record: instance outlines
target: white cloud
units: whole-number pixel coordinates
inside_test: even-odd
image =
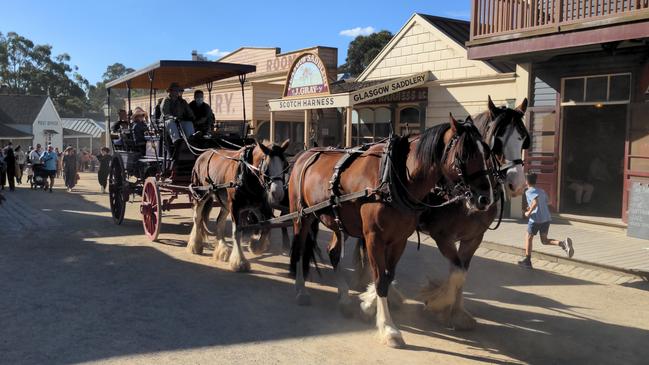
[[[343,30],[339,32],[340,35],[345,36],[352,37],[356,37],[361,35],[366,36],[376,32],[375,28],[371,26],[369,26],[362,28],[363,27],[358,27],[350,29]]]
[[[204,53],[205,55],[210,57],[213,58],[221,58],[231,53],[230,51],[224,51],[217,48]]]

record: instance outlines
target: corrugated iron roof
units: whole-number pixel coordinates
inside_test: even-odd
[[[0,122],[8,124],[25,124],[32,125],[43,107],[44,104],[48,97],[43,95],[0,95]]]
[[[6,125],[2,124],[0,124],[0,138],[6,139],[19,138],[28,138],[33,137],[33,135],[10,127]]]
[[[103,122],[97,122],[92,119],[88,118],[62,118],[62,127],[73,131],[89,135],[95,138],[99,138],[104,131],[104,126]]]

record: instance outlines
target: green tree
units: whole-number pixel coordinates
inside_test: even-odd
[[[344,73],[348,73],[355,77],[364,71],[364,70],[379,53],[386,44],[392,39],[393,35],[392,33],[386,30],[381,31],[365,36],[359,36],[350,42],[345,63],[339,67],[339,72]]]
[[[61,116],[81,116],[89,107],[86,93],[89,85],[88,81],[79,74],[77,67],[70,65],[71,57],[67,54],[52,56],[52,45],[36,45],[30,40],[14,32],[10,32],[5,35],[0,32],[0,84],[3,84],[8,92],[16,94],[49,95],[52,99],[58,111]]]
[[[102,81],[97,82],[95,85],[90,85],[88,89],[88,97],[90,106],[93,110],[102,111],[107,99],[107,94],[106,85],[107,83],[134,71],[132,68],[129,68],[120,63],[115,63],[108,66],[102,77]],[[114,89],[111,92],[111,108],[112,112],[111,119],[115,121],[116,114],[119,109],[124,108],[124,98],[126,97],[126,93],[124,90]]]

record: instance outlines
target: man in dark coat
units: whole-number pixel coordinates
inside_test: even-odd
[[[15,181],[16,161],[12,143],[10,142],[4,149],[4,158],[6,166],[6,178],[8,181],[10,191],[15,191]]]
[[[193,123],[195,131],[200,132],[204,134],[208,134],[212,132],[215,119],[211,109],[210,105],[204,102],[204,93],[200,90],[196,90],[194,94],[194,100],[188,104],[193,113],[195,118]]]

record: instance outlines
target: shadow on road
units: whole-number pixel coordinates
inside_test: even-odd
[[[61,221],[75,221],[87,229],[58,235],[45,232],[27,236],[18,242],[3,241],[0,245],[0,323],[0,363],[33,363],[66,364],[140,354],[373,330],[373,326],[356,318],[346,319],[337,312],[335,293],[328,289],[335,283],[331,270],[325,266],[322,277],[312,279],[324,286],[311,287],[313,306],[301,308],[295,304],[293,283],[286,280],[287,258],[264,255],[250,260],[253,264],[276,269],[274,274],[237,274],[202,263],[190,262],[163,253],[155,246],[134,246],[101,243],[100,237],[140,237],[141,224],[132,218],[120,227],[113,227],[110,218],[89,214],[104,209],[72,194],[64,204],[58,204]],[[516,286],[576,286],[596,284],[540,271],[525,271],[507,263],[476,257],[467,284],[467,309],[482,321],[474,332],[457,332],[441,327],[411,301],[393,314],[408,341],[409,334],[436,338],[531,363],[561,362],[574,363],[589,362],[594,358],[601,363],[639,363],[649,356],[644,339],[649,338],[649,331],[607,323],[575,314],[575,308],[548,297],[517,290]],[[409,245],[398,269],[399,285],[410,298],[415,297],[426,276],[443,277],[448,269],[446,263],[434,247]],[[464,354],[446,349],[412,345],[404,351],[428,351],[470,360],[494,362],[492,358]],[[165,228],[167,232],[188,233],[187,226],[175,224]],[[180,240],[163,238],[164,246],[183,246]],[[347,267],[351,256],[348,252],[343,262]],[[281,241],[278,233],[273,239],[276,245]],[[542,307],[543,311],[533,311],[532,307]],[[167,247],[170,251],[183,248]]]

